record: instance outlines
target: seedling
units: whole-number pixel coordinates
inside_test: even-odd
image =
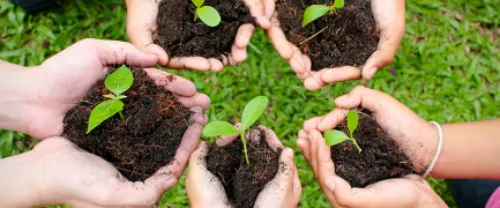
[[[221,18],[217,10],[214,8],[210,6],[203,6],[204,2],[204,0],[192,0],[192,3],[197,7],[196,10],[194,19],[195,23],[197,19],[200,18],[202,22],[211,27],[213,27],[217,26],[221,22]]]
[[[247,145],[245,137],[245,131],[249,129],[257,120],[261,116],[265,110],[267,106],[269,101],[267,97],[263,96],[258,96],[251,100],[244,108],[242,117],[241,122],[241,129],[239,130],[230,123],[223,121],[213,121],[209,123],[204,127],[203,132],[203,137],[214,137],[228,135],[239,134],[241,140],[243,144],[243,151],[247,165],[250,165],[247,149]]]
[[[344,7],[344,0],[334,0],[334,2],[332,6],[320,5],[312,5],[305,9],[302,25],[302,27],[304,27],[308,24],[323,16],[329,12],[330,12],[330,14],[334,13],[336,10]]]
[[[345,134],[344,132],[337,130],[329,130],[324,133],[325,140],[327,145],[332,146],[349,140],[350,141],[356,146],[360,154],[362,150],[353,136],[353,134],[356,129],[358,125],[358,115],[357,111],[351,110],[347,112],[348,123],[348,128],[350,133],[350,137]]]
[[[89,133],[103,122],[118,113],[121,119],[124,120],[124,116],[122,112],[124,104],[121,100],[128,96],[121,95],[126,91],[132,86],[134,79],[133,75],[130,69],[123,65],[117,70],[106,77],[105,82],[105,87],[113,93],[111,94],[107,94],[102,96],[111,99],[102,102],[95,107],[91,112],[88,124],[87,134]]]

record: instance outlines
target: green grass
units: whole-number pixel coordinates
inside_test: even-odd
[[[376,74],[369,87],[389,93],[426,119],[441,122],[458,122],[479,120],[500,117],[500,110],[499,19],[500,13],[498,0],[472,2],[464,0],[446,1],[425,0],[425,1],[407,1],[407,32],[396,58],[391,66],[398,70],[396,78],[385,70]],[[245,63],[234,67],[228,67],[221,73],[206,73],[190,71],[169,71],[183,76],[195,82],[198,90],[209,95],[213,104],[207,113],[210,119],[229,120],[238,114],[249,100],[258,95],[267,95],[271,101],[270,112],[262,118],[261,122],[274,130],[286,146],[294,148],[301,181],[304,188],[300,206],[304,208],[313,207],[328,207],[328,203],[316,183],[311,170],[295,145],[297,133],[306,119],[327,113],[334,108],[332,99],[349,91],[357,82],[349,82],[328,86],[323,91],[313,92],[306,91],[287,63],[280,58],[269,43],[263,32],[259,30],[251,42],[257,49],[249,49],[249,58]],[[15,63],[28,66],[40,64],[44,60],[78,40],[89,37],[93,38],[127,40],[125,29],[126,8],[122,0],[104,1],[68,1],[60,8],[33,16],[13,7],[7,0],[0,0],[0,58]],[[18,154],[33,145],[25,135],[8,131],[0,131],[0,157]],[[163,196],[159,207],[187,207],[188,201],[184,185],[184,176],[178,185]],[[445,182],[441,180],[429,180],[434,188],[446,201],[451,207],[455,206]]]

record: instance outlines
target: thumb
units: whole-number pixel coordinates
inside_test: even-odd
[[[163,174],[159,174],[147,179],[144,183],[140,182],[136,182],[124,181],[116,180],[119,184],[115,187],[111,186],[108,186],[108,189],[113,190],[111,199],[113,204],[121,205],[134,206],[154,206],[157,202],[165,190],[171,187],[177,183],[177,178],[171,175]]]
[[[245,0],[246,5],[249,9],[251,14],[255,19],[257,23],[260,27],[264,29],[268,29],[270,26],[270,18],[266,17],[266,11],[265,7],[271,6],[273,10],[274,8],[274,4],[272,5],[264,5],[262,0]]]
[[[80,41],[95,47],[97,55],[103,66],[106,66],[118,64],[124,64],[136,66],[143,68],[148,67],[152,67],[157,63],[158,59],[157,57],[151,54],[145,53],[141,51],[130,43],[123,42],[117,41],[97,40],[93,39],[86,39],[88,40]]]

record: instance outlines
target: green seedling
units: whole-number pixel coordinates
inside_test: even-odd
[[[104,97],[109,99],[98,104],[91,112],[89,119],[88,125],[87,134],[89,133],[103,122],[118,113],[121,119],[124,120],[124,116],[122,112],[124,104],[121,100],[127,97],[122,94],[126,91],[132,86],[134,79],[133,75],[130,69],[125,66],[121,66],[120,68],[106,77],[105,82],[105,87],[113,93],[104,95]]]
[[[263,96],[258,96],[253,99],[245,106],[242,117],[241,122],[241,129],[239,130],[230,123],[223,121],[213,121],[209,123],[204,127],[203,132],[203,137],[214,137],[228,135],[239,134],[241,140],[243,144],[243,153],[244,153],[247,165],[250,165],[247,149],[247,143],[245,137],[245,133],[257,120],[264,112],[267,106],[269,101],[267,97]]]
[[[345,141],[351,141],[357,148],[360,154],[362,150],[353,136],[354,131],[357,129],[358,123],[358,115],[357,111],[351,110],[347,112],[348,123],[348,128],[350,133],[350,137],[345,134],[344,132],[337,130],[329,130],[324,133],[325,141],[326,139],[326,144],[330,146],[336,145]]]
[[[334,2],[332,6],[320,5],[312,5],[305,9],[302,25],[302,27],[304,27],[310,23],[323,16],[329,12],[333,14],[336,10],[344,7],[344,0],[334,0]]]
[[[214,8],[210,6],[203,6],[204,2],[204,0],[192,0],[192,3],[197,7],[196,10],[194,20],[195,21],[199,18],[200,18],[202,22],[211,27],[213,27],[217,26],[221,22],[221,18],[217,10]]]

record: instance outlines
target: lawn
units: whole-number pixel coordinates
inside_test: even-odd
[[[441,123],[471,121],[500,117],[500,39],[500,13],[500,0],[471,1],[463,0],[445,1],[423,0],[421,1],[407,1],[407,32],[400,49],[393,63],[386,68],[396,69],[397,73],[394,77],[386,70],[381,71],[368,83],[369,87],[391,94],[427,120],[435,120]],[[352,81],[328,86],[319,91],[313,92],[306,91],[287,63],[275,52],[262,31],[258,30],[252,41],[254,48],[249,48],[249,57],[247,61],[237,66],[225,68],[221,73],[207,73],[191,71],[169,71],[183,76],[195,82],[198,90],[209,95],[213,104],[207,113],[210,119],[230,120],[236,117],[247,101],[258,95],[267,95],[271,100],[271,106],[267,114],[261,119],[262,123],[273,129],[285,145],[294,148],[303,191],[300,207],[329,207],[328,203],[316,183],[311,170],[295,145],[298,131],[305,119],[324,114],[334,108],[333,99],[349,91],[360,82]],[[0,58],[18,64],[28,66],[38,65],[47,58],[77,41],[86,38],[127,40],[125,29],[125,20],[126,10],[123,0],[111,0],[107,1],[89,0],[66,1],[60,8],[36,15],[28,15],[5,0],[0,0]],[[22,134],[10,131],[0,130],[0,158],[21,153],[34,145],[30,138]],[[188,207],[188,201],[182,176],[180,183],[163,196],[159,207]],[[435,189],[451,207],[455,206],[444,180],[429,180]]]

